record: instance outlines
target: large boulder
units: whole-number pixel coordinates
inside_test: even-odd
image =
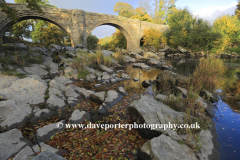
[[[189,86],[190,82],[190,78],[185,76],[180,75],[170,71],[165,71],[167,70],[160,72],[157,77],[156,80],[156,85],[158,90],[165,88],[172,88],[176,85],[181,87],[185,87]]]
[[[147,129],[142,129],[141,132],[146,136],[150,138],[158,136],[165,131],[164,130],[164,129],[160,127],[157,127],[156,124],[161,125],[170,123],[173,124],[177,120],[178,122],[183,123],[183,119],[184,113],[175,111],[168,106],[150,97],[146,96],[142,96],[140,100],[135,101],[127,107],[130,116],[132,120],[138,124],[154,124],[154,126],[153,130]]]
[[[197,159],[194,152],[187,146],[183,144],[179,144],[179,143],[168,136],[162,135],[158,137],[156,137],[154,138],[145,143],[140,149],[138,155],[139,159],[143,160],[147,159],[160,160],[165,160],[169,159],[174,160],[197,160]]]
[[[217,146],[215,141],[217,141],[217,138],[216,137],[214,138],[211,132],[209,131],[211,130],[202,130],[199,135],[200,137],[199,136],[199,141],[201,145],[200,152],[201,155],[205,160],[218,159],[220,155],[218,151],[218,147],[221,147],[219,146],[221,145]]]
[[[28,118],[28,117],[31,113],[32,109],[31,108],[28,104],[23,104],[17,105],[14,100],[9,100],[7,101],[0,101],[0,131],[3,131],[10,130],[16,127],[23,125],[27,122]]]
[[[104,102],[105,98],[105,91],[101,91],[103,92],[96,92],[90,95],[90,100],[97,103],[102,104]]]
[[[24,147],[28,146],[32,146],[33,144],[29,141],[23,137],[21,131],[17,129],[12,129],[12,130],[5,132],[1,133],[0,136],[0,156],[1,160],[6,160],[13,156],[23,149]]]
[[[28,103],[33,104],[37,104],[45,102],[44,98],[46,89],[47,89],[47,85],[36,79],[29,77],[21,79],[14,81],[10,87],[0,90],[0,98],[3,99],[10,99],[15,100],[16,104]]]

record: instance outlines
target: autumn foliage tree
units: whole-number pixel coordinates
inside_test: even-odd
[[[157,49],[157,50],[161,48],[161,44],[166,44],[166,39],[162,32],[157,30],[158,29],[151,28],[149,29],[145,29],[144,32],[143,43],[144,41],[143,45],[144,47],[149,48],[152,46]]]
[[[100,49],[105,49],[113,51],[115,51],[116,46],[117,47],[121,48],[126,49],[127,45],[127,41],[126,41],[125,37],[121,31],[117,29],[113,34],[112,36],[103,38],[99,40],[98,45],[102,48]]]
[[[221,32],[223,35],[225,40],[223,44],[222,49],[223,49],[227,46],[233,46],[235,44],[240,42],[240,22],[237,15],[232,16],[228,15],[222,15],[215,19],[214,23],[213,24],[215,30]]]

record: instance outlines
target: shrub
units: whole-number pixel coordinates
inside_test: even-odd
[[[108,67],[112,66],[111,65],[111,57],[104,57],[104,65]]]
[[[143,43],[144,41],[143,45],[144,47],[149,48],[152,46],[158,50],[161,48],[161,44],[164,43],[166,44],[166,40],[164,36],[161,31],[156,30],[158,29],[151,28],[149,29],[145,29],[144,32]]]
[[[195,71],[193,74],[193,76],[192,83],[195,91],[200,91],[203,89],[205,89],[211,92],[212,91],[213,91],[224,82],[223,79],[223,74],[225,70],[224,66],[223,65],[223,61],[220,59],[206,58],[208,59],[202,58],[200,61],[199,65],[197,66]]]
[[[124,57],[120,52],[116,52],[114,55],[114,56],[117,60],[117,64],[118,63],[122,65],[126,64],[125,58]]]

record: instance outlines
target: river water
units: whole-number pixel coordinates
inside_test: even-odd
[[[217,109],[215,115],[213,119],[216,123],[216,130],[218,134],[218,138],[217,139],[221,146],[219,150],[220,154],[219,160],[240,160],[240,100],[230,100],[232,99],[224,100],[220,95],[219,97],[220,99],[216,105]],[[141,87],[142,80],[155,80],[158,74],[162,70],[156,69],[142,70],[138,68],[134,68],[130,65],[126,66],[124,70],[128,72],[129,76],[140,79],[140,81],[134,82],[133,80],[129,80],[124,82],[125,88],[137,88]],[[199,59],[188,59],[184,60],[174,59],[168,59],[172,64],[174,68],[172,71],[176,73],[188,76],[192,74],[196,67],[199,62]],[[235,70],[240,70],[240,62],[239,58],[234,60],[224,60],[224,64],[230,71]],[[217,90],[217,92],[221,92],[221,90]]]

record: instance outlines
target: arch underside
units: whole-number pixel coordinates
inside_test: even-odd
[[[70,36],[70,35],[65,28],[66,28],[66,27],[56,20],[48,16],[41,15],[35,14],[29,15],[19,14],[18,17],[19,19],[17,23],[23,21],[23,20],[34,19],[38,19],[42,20],[47,21],[54,24],[59,27],[63,30]],[[0,26],[0,38],[3,38],[4,35],[9,28],[15,24],[10,18],[7,18],[1,23],[6,25]]]
[[[118,24],[115,22],[99,22],[99,23],[91,28],[88,33],[87,38],[89,34],[96,28],[100,26],[107,25],[114,27],[118,29],[122,32],[124,36],[127,41],[127,48],[130,44],[131,42],[132,44],[132,40],[131,36],[127,30],[124,28],[127,28],[123,26],[119,24]]]

